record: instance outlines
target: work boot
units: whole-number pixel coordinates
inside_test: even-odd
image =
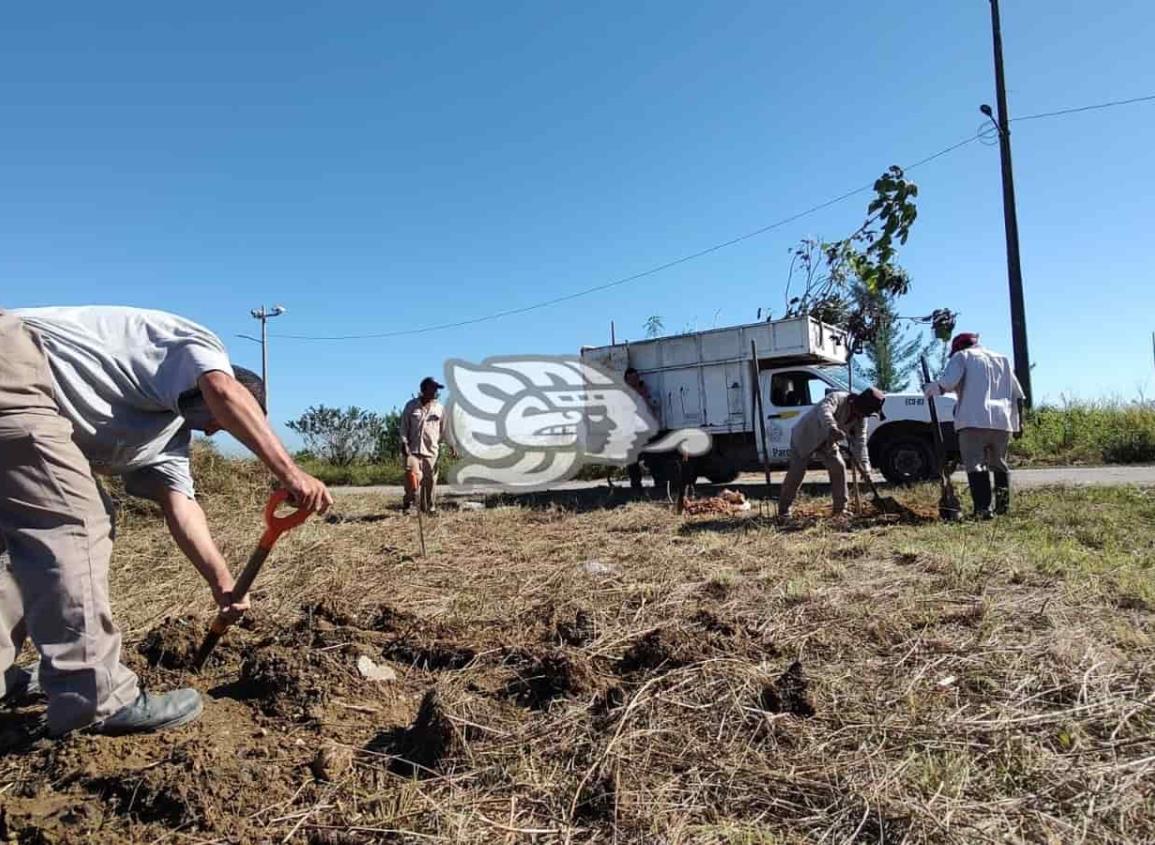
[[[1010,486],[1009,473],[1005,472],[993,471],[994,483],[994,512],[999,515],[1005,515],[1009,512],[1010,496]]]
[[[95,733],[112,736],[160,731],[189,723],[199,717],[203,710],[203,703],[199,692],[191,687],[156,695],[142,691],[134,702],[123,707],[112,715],[92,725],[89,730]]]
[[[982,472],[967,472],[968,482],[974,506],[974,516],[978,519],[988,520],[992,518],[991,507],[992,491],[990,473],[982,470]]]
[[[43,698],[43,691],[39,683],[39,663],[26,667],[11,667],[7,673],[6,682],[7,691],[0,702],[4,707],[22,707],[34,703]]]

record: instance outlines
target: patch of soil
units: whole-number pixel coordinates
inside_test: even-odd
[[[578,610],[572,618],[559,619],[554,626],[555,635],[560,642],[575,647],[584,647],[594,640],[596,636],[595,624],[592,617],[586,610]]]
[[[237,691],[244,697],[256,699],[264,713],[271,716],[292,717],[311,716],[313,709],[329,699],[339,678],[331,670],[323,656],[306,649],[271,646],[252,652],[242,663]]]
[[[719,634],[723,636],[733,636],[736,631],[733,625],[721,619],[714,613],[705,609],[701,609],[692,616],[690,621],[709,632]]]
[[[194,659],[207,631],[207,627],[204,622],[191,616],[183,616],[175,618],[167,618],[161,624],[149,631],[137,647],[137,651],[145,658],[150,666],[176,670],[192,669]]]
[[[391,756],[389,767],[393,772],[408,777],[425,777],[442,771],[450,758],[461,751],[464,745],[462,737],[455,729],[445,710],[438,692],[434,687],[424,694],[414,721],[410,726],[382,732],[369,743],[367,750],[376,753],[384,753]]]
[[[694,645],[686,641],[671,630],[654,629],[633,642],[623,655],[617,666],[617,671],[621,674],[661,673],[691,663],[696,657],[696,649]]]
[[[764,685],[759,695],[759,705],[762,710],[773,713],[785,713],[802,717],[812,717],[816,712],[809,693],[809,682],[805,675],[801,662],[796,660],[774,681]]]
[[[592,686],[592,675],[589,668],[559,650],[543,655],[525,655],[522,659],[514,661],[515,675],[505,686],[505,694],[522,706],[535,710],[545,710],[554,700],[584,692]]]
[[[429,671],[460,670],[472,663],[477,655],[476,650],[453,642],[432,641],[428,642],[415,642],[401,639],[385,647],[382,653],[385,658],[400,664]]]
[[[301,616],[296,626],[297,630],[314,630],[319,622],[327,623],[332,626],[350,626],[356,623],[357,614],[330,597],[326,597],[320,601],[305,605],[301,609]]]
[[[407,611],[399,610],[387,604],[381,604],[368,615],[366,627],[375,631],[387,633],[403,634],[420,627],[420,619],[415,615]]]
[[[612,822],[615,817],[615,810],[617,801],[616,792],[616,786],[614,780],[608,776],[604,776],[597,778],[593,778],[582,787],[575,808],[575,819],[586,822]]]

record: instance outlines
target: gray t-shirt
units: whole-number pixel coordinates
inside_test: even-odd
[[[74,424],[74,440],[98,473],[124,475],[128,492],[153,499],[157,484],[192,497],[194,493],[188,454],[191,432],[185,425],[177,404],[182,394],[197,387],[199,376],[214,370],[233,372],[222,341],[206,329],[190,321],[162,311],[113,306],[86,306],[18,309],[13,312],[41,337],[50,366],[60,411]]]

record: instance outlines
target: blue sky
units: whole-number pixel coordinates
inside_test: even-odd
[[[289,312],[269,325],[273,334],[342,335],[403,330],[527,305],[641,271],[788,216],[872,180],[891,163],[911,163],[978,131],[978,106],[993,99],[988,3],[981,0],[895,0],[798,4],[653,2],[385,4],[207,3],[165,8],[152,3],[10,7],[0,32],[0,303],[10,306],[100,302],[163,308],[199,320],[222,336],[241,365],[260,365],[249,308],[282,302]],[[1149,252],[1155,155],[1155,102],[1018,124],[1013,136],[1035,393],[1042,398],[1155,395],[1151,348],[1155,294]],[[648,315],[660,314],[668,331],[752,321],[759,305],[781,312],[788,248],[803,236],[841,237],[862,221],[866,194],[760,236],[625,286],[531,313],[418,337],[337,342],[272,338],[272,417],[281,422],[313,403],[397,407],[448,357],[574,352],[583,344],[607,343],[612,318],[621,337],[640,338]],[[963,313],[960,326],[1009,354],[1009,318],[997,147],[974,143],[910,172],[921,188],[919,221],[900,259],[915,281],[902,312],[919,315],[941,305]],[[1142,0],[1097,5],[1056,0],[1004,0],[1003,21],[1012,116],[1155,93],[1155,6]]]

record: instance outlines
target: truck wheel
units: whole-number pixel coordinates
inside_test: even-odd
[[[927,440],[913,435],[899,435],[888,441],[881,451],[879,468],[888,482],[897,485],[903,485],[929,479],[934,476],[934,465],[933,448]]]

